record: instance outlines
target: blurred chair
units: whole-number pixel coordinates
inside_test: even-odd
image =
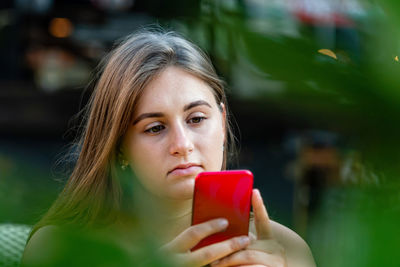
[[[28,237],[32,226],[25,225],[11,224],[0,224],[0,267],[19,266],[25,246]]]

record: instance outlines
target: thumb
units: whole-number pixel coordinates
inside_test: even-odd
[[[253,189],[252,199],[252,203],[254,215],[255,225],[257,233],[257,238],[258,240],[265,239],[270,239],[271,237],[271,229],[270,222],[267,211],[265,207],[260,193],[258,189]]]

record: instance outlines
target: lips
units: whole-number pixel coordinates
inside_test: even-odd
[[[171,170],[168,173],[168,175],[179,176],[185,176],[194,175],[201,171],[201,165],[199,164],[193,163],[189,163],[187,164],[181,164],[176,166]]]

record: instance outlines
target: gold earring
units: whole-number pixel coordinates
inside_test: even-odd
[[[122,159],[121,162],[121,168],[124,172],[126,170],[129,164],[129,163],[126,159]]]

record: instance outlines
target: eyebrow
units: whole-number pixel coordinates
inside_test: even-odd
[[[210,104],[207,102],[203,100],[197,100],[199,101],[195,101],[188,104],[184,106],[183,110],[186,111],[197,106],[204,105],[210,107],[208,108],[212,108]]]
[[[150,113],[144,113],[139,116],[134,120],[133,125],[137,124],[140,121],[147,118],[156,118],[163,117],[164,115],[164,113],[158,112],[152,112]],[[207,102],[203,100],[199,100],[190,103],[184,106],[183,111],[186,111],[198,106],[204,105],[210,107],[208,108],[212,108],[212,106]]]

